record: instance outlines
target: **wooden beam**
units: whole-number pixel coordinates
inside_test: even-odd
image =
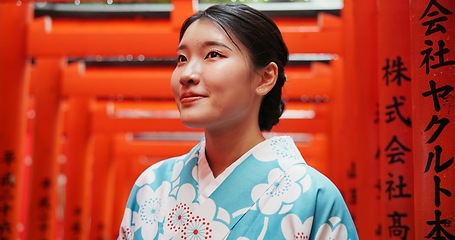
[[[114,19],[105,20],[63,19],[52,19],[48,17],[42,17],[34,20],[28,27],[27,56],[93,56],[97,55],[106,56],[114,56],[123,55],[164,57],[175,56],[178,42],[179,29],[175,27],[176,23],[168,19],[142,19],[137,21]],[[337,17],[321,14],[318,20],[286,19],[277,19],[277,23],[281,31],[291,53],[340,53],[342,48],[341,43],[341,25]]]
[[[127,102],[99,102],[93,107],[92,123],[91,127],[93,132],[101,133],[124,132],[202,132],[202,129],[191,129],[184,126],[180,120],[177,108],[173,101],[164,101],[160,102],[139,102],[135,103]],[[272,130],[278,132],[293,132],[304,133],[329,132],[329,104],[323,103],[289,103],[278,125]]]
[[[170,85],[170,78],[174,67],[153,67],[143,68],[95,67],[86,68],[82,63],[72,63],[64,70],[63,77],[62,94],[69,96],[121,96],[126,97],[130,96],[143,97],[148,99],[163,100],[173,100],[174,98]],[[284,98],[301,101],[314,101],[325,102],[329,100],[332,94],[333,73],[330,65],[316,62],[309,67],[305,66],[290,66],[286,68],[287,81],[283,91]]]

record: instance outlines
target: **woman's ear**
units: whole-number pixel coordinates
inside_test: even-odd
[[[276,63],[274,62],[270,62],[267,66],[262,69],[261,74],[261,78],[256,88],[256,93],[259,95],[263,96],[267,94],[274,86],[277,80],[278,76],[278,67]]]

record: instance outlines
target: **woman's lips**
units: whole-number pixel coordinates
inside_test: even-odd
[[[205,97],[205,96],[193,93],[183,93],[180,98],[180,102],[183,104],[187,103],[191,103],[199,100]]]
[[[185,97],[180,99],[180,102],[183,104],[187,103],[191,103],[201,99],[204,97],[201,96],[194,96],[190,97]]]

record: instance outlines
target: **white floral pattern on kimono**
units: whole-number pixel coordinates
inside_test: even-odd
[[[203,140],[186,155],[166,160],[153,165],[141,174],[131,191],[120,228],[118,239],[234,239],[239,240],[258,239],[333,239],[354,240],[358,238],[354,224],[341,194],[331,181],[311,167],[306,164],[291,137],[281,136],[268,139],[252,148],[215,179],[201,173],[211,173],[205,158],[205,141]]]

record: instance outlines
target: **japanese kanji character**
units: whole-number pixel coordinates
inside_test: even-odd
[[[432,96],[433,100],[434,108],[438,113],[441,109],[439,99],[440,98],[447,101],[446,98],[450,93],[450,92],[454,91],[454,87],[450,85],[445,85],[441,87],[437,88],[436,87],[436,82],[433,80],[429,80],[430,90],[421,94],[425,97]]]
[[[429,171],[430,168],[433,160],[433,158],[435,158],[435,162],[434,171],[437,173],[439,173],[451,166],[454,161],[454,157],[451,158],[442,164],[441,165],[440,157],[443,149],[442,148],[440,145],[437,145],[433,148],[435,149],[435,153],[431,152],[428,153],[428,158],[427,163],[425,168],[424,173]]]
[[[391,238],[396,237],[398,237],[402,239],[402,240],[406,240],[407,238],[407,232],[409,231],[409,227],[405,225],[402,225],[401,220],[403,218],[408,216],[407,214],[403,213],[399,213],[395,211],[393,214],[388,214],[387,216],[390,218],[392,218],[392,225],[388,227],[389,231],[389,235]]]
[[[386,119],[386,123],[389,123],[395,120],[395,115],[394,117],[395,113],[405,125],[411,127],[411,119],[409,118],[404,118],[400,111],[400,107],[404,106],[405,97],[401,96],[400,99],[403,101],[398,101],[397,97],[394,96],[393,99],[393,104],[385,106],[388,111],[386,111],[386,115],[389,117]]]
[[[400,162],[404,164],[404,159],[400,157],[405,155],[405,152],[410,152],[410,149],[405,146],[398,140],[397,136],[393,136],[392,140],[390,141],[386,147],[385,151],[388,152],[386,156],[389,157],[389,164],[394,164],[392,163]]]

